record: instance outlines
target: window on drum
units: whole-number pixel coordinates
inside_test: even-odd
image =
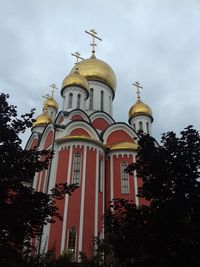
[[[126,162],[122,162],[121,165],[121,193],[124,194],[128,194],[130,193],[129,182],[129,174],[125,172],[125,170],[128,166],[128,164]]]
[[[76,153],[74,156],[73,169],[73,176],[72,183],[77,184],[75,185],[80,185],[80,174],[81,168],[80,170],[81,164],[81,155],[80,153]]]

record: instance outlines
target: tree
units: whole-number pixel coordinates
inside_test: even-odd
[[[147,200],[147,205],[137,207],[132,203],[128,203],[122,200],[114,201],[112,208],[115,211],[110,213],[107,218],[109,234],[108,237],[113,246],[114,252],[119,258],[124,260],[133,266],[161,266],[165,267],[180,266],[198,266],[200,262],[200,180],[200,134],[191,126],[189,126],[181,132],[179,136],[172,132],[164,133],[161,140],[161,145],[158,145],[153,138],[147,135],[142,136],[139,142],[140,149],[138,152],[136,163],[131,164],[127,170],[130,173],[137,172],[137,176],[142,178],[142,185],[139,189],[139,197]]]
[[[45,194],[37,192],[30,187],[23,184],[32,181],[35,173],[48,168],[48,165],[53,155],[53,151],[45,150],[39,151],[36,149],[26,150],[22,149],[19,134],[24,132],[26,128],[32,126],[33,109],[30,113],[25,114],[18,118],[17,115],[16,107],[7,103],[8,95],[0,94],[0,181],[0,258],[2,262],[6,259],[10,261],[14,256],[15,262],[19,261],[31,251],[31,240],[41,233],[45,224],[53,222],[53,217],[57,216],[61,218],[55,203],[55,198],[62,198],[66,193],[70,194],[76,188],[72,185],[70,186],[66,184],[59,185],[49,194]]]

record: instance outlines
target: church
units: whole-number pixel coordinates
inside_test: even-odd
[[[129,176],[124,170],[129,164],[135,161],[138,149],[137,138],[137,131],[141,130],[145,133],[151,134],[151,128],[153,120],[151,107],[141,101],[140,92],[141,86],[139,82],[135,83],[137,95],[137,99],[130,109],[127,118],[127,122],[116,122],[113,117],[113,103],[116,93],[116,77],[114,72],[108,64],[97,57],[95,52],[96,40],[101,40],[93,29],[86,33],[92,37],[92,52],[90,57],[83,60],[78,52],[73,54],[76,58],[76,64],[72,67],[71,72],[64,77],[61,88],[62,105],[60,109],[54,97],[55,84],[52,85],[52,94],[45,97],[41,114],[36,119],[32,127],[32,133],[26,145],[26,150],[36,146],[39,150],[49,149],[54,151],[54,156],[48,169],[36,174],[33,181],[33,188],[46,194],[59,183],[77,184],[77,188],[71,196],[67,195],[56,203],[64,220],[55,219],[55,223],[45,226],[43,235],[35,244],[39,252],[45,251],[54,248],[57,255],[64,253],[69,253],[73,255],[74,260],[78,261],[80,251],[90,256],[94,237],[104,238],[104,229],[102,218],[112,199],[117,198],[132,200],[139,206],[141,200],[137,198],[138,185],[139,181],[136,176]]]

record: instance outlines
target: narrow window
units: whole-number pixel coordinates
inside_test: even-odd
[[[149,134],[149,122],[146,122],[147,133]]]
[[[73,180],[72,178],[73,183],[79,185],[80,183],[80,171],[81,159],[81,155],[80,153],[76,153],[74,156],[73,171]]]
[[[121,193],[124,194],[128,194],[130,193],[129,184],[129,174],[125,172],[126,167],[127,169],[128,164],[126,162],[122,162],[121,165]]]
[[[109,96],[109,100],[110,108],[110,115],[112,112],[112,103],[111,96]]]
[[[102,173],[103,175],[102,167],[103,169],[102,159],[100,159],[99,162],[99,192],[102,192],[103,190],[103,180]]]
[[[74,228],[70,228],[72,229],[69,229],[68,238],[68,251],[71,256],[72,254],[72,259],[73,261],[75,260],[75,256],[76,240],[76,230]]]
[[[77,108],[79,109],[80,108],[81,96],[82,95],[78,94],[77,99]]]
[[[142,121],[139,121],[139,130],[143,130],[143,125]]]
[[[71,93],[70,92],[69,97],[68,108],[72,108],[72,104],[73,94]]]
[[[136,126],[134,122],[133,125],[133,129],[136,130]]]
[[[94,91],[92,87],[90,90],[89,106],[89,109],[93,109],[93,97]]]
[[[103,111],[104,107],[104,93],[105,92],[101,91],[101,111]]]

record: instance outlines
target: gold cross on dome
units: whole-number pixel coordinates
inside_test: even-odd
[[[136,86],[136,94],[138,95],[138,99],[140,99],[140,89],[142,89],[143,88],[139,82],[137,80],[136,82],[132,84],[135,86]]]
[[[95,44],[95,39],[97,39],[101,41],[103,40],[97,36],[97,31],[96,33],[95,29],[90,29],[90,33],[89,31],[85,31],[86,33],[92,36],[92,44],[90,44],[92,47],[92,52],[94,55],[95,51],[95,46],[97,46],[96,42]]]
[[[79,52],[78,51],[70,54],[75,57],[76,57],[76,63],[74,64],[78,64],[79,63],[79,59],[83,60],[85,59],[81,57]]]
[[[52,88],[51,91],[51,96],[53,99],[53,96],[56,88],[57,89],[58,89],[54,83],[50,84],[52,85],[48,85]]]

